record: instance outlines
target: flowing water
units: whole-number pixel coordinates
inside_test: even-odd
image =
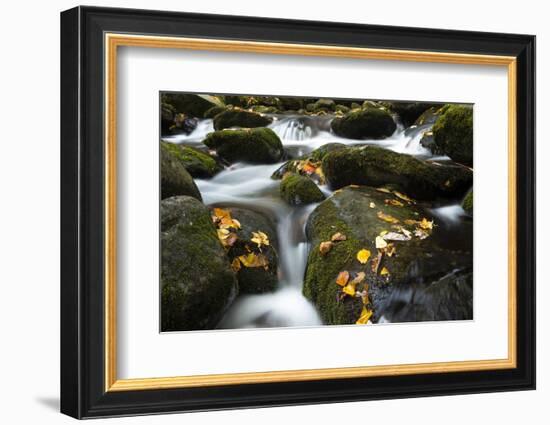
[[[302,294],[303,277],[305,272],[309,247],[305,236],[305,225],[310,214],[318,204],[301,207],[289,207],[278,195],[279,181],[271,179],[272,174],[282,163],[269,165],[233,164],[209,180],[196,179],[205,204],[210,205],[242,207],[252,209],[271,217],[276,223],[279,242],[279,289],[273,293],[239,296],[227,312],[219,327],[224,328],[278,327],[319,326],[322,322],[315,308]],[[420,158],[441,160],[446,158],[432,156],[429,150],[420,145],[423,133],[431,126],[411,127],[405,130],[399,123],[392,137],[378,141],[363,140],[359,141],[341,138],[330,132],[330,116],[275,116],[270,128],[280,137],[288,156],[293,157],[304,155],[323,145],[336,142],[348,145],[373,144],[402,153],[406,153]],[[214,130],[211,118],[200,121],[195,130],[188,135],[178,135],[164,138],[168,141],[198,147],[209,132]],[[450,225],[458,221],[463,212],[458,204],[432,209],[434,214]],[[331,192],[329,188],[321,186],[321,190],[328,196]]]

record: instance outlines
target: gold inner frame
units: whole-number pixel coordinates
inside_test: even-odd
[[[184,38],[105,33],[105,41],[105,230],[105,391],[123,391],[278,382],[417,374],[491,370],[515,368],[517,364],[516,351],[516,257],[516,95],[516,57],[502,56],[346,47],[334,46]],[[130,379],[118,379],[116,369],[117,356],[116,293],[116,207],[116,162],[117,50],[119,46],[241,52],[271,54],[335,57],[364,59],[502,66],[507,68],[508,76],[508,357],[504,359],[445,362],[280,371],[165,377]]]

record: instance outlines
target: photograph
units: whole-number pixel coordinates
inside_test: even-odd
[[[296,328],[332,325],[373,325],[394,323],[473,320],[473,182],[473,124],[475,105],[424,101],[376,99],[348,99],[249,94],[192,93],[163,91],[159,93],[160,256],[160,332],[261,328]]]

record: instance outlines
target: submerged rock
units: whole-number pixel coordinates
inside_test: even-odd
[[[237,282],[226,255],[218,239],[208,208],[195,199],[187,196],[179,196],[162,200],[160,213],[161,219],[161,331],[172,331],[211,329],[215,327],[237,294]]]
[[[382,139],[391,136],[397,127],[390,114],[384,110],[372,107],[368,107],[363,109],[353,110],[342,117],[333,119],[331,126],[334,133],[338,136],[353,139]]]
[[[321,203],[310,216],[307,225],[307,234],[312,246],[308,260],[303,291],[305,296],[315,304],[326,324],[352,324],[358,319],[363,305],[360,298],[342,295],[342,288],[334,282],[341,271],[349,271],[351,280],[359,271],[366,274],[365,280],[356,287],[356,291],[363,291],[366,282],[371,305],[374,312],[373,321],[378,321],[388,307],[388,301],[396,288],[403,284],[412,289],[417,285],[426,285],[440,280],[455,270],[472,271],[472,223],[464,222],[458,232],[454,232],[436,219],[430,216],[429,212],[390,193],[385,193],[366,187],[346,187]],[[378,251],[375,240],[383,232],[400,232],[393,226],[400,226],[410,231],[410,240],[387,240],[394,245],[395,251],[391,256],[384,254],[377,267],[373,267]],[[321,242],[330,241],[332,236],[339,232],[346,235],[346,239],[333,244],[328,253],[323,254],[319,251]],[[355,258],[360,249],[367,249],[371,255],[364,265]],[[403,205],[387,203],[386,200],[397,201]],[[419,225],[425,217],[425,231]],[[419,237],[414,234],[419,227],[422,231]],[[467,306],[471,301],[471,296],[463,301]],[[418,315],[418,320],[426,320],[424,316]],[[385,267],[387,274],[380,274]],[[433,219],[433,228],[429,229]],[[425,304],[426,309],[432,308]]]
[[[203,142],[208,147],[216,150],[218,156],[229,163],[241,161],[259,164],[266,164],[279,162],[282,157],[284,152],[282,143],[278,136],[270,128],[255,128],[251,129],[229,129],[217,131],[210,133]]]
[[[433,127],[433,131],[434,143],[438,150],[448,156],[454,161],[470,166],[473,166],[473,111],[471,107],[456,105],[448,105],[436,122]]]
[[[160,150],[161,186],[161,199],[181,195],[188,195],[202,202],[202,198],[199,190],[191,176],[175,155],[171,152],[166,143],[160,143]]]
[[[221,130],[234,127],[249,128],[264,127],[268,125],[272,122],[272,119],[257,113],[240,109],[235,108],[231,109],[228,109],[218,114],[214,118],[214,130]]]
[[[172,155],[174,155],[189,173],[192,177],[199,178],[210,178],[222,170],[223,168],[212,156],[195,148],[166,142],[160,142]]]
[[[337,189],[352,184],[379,187],[387,184],[396,185],[411,196],[417,199],[428,200],[461,196],[471,187],[473,176],[472,170],[462,166],[444,165],[423,161],[412,156],[395,152],[375,146],[364,146],[362,147],[350,147],[331,152],[325,156],[322,165],[326,180],[332,189]]]
[[[326,198],[318,187],[310,178],[296,174],[291,174],[284,177],[280,185],[280,194],[283,200],[290,205],[298,206],[299,205],[305,205],[313,203],[320,202]]]
[[[228,208],[232,218],[236,219],[240,222],[241,226],[236,232],[238,238],[227,254],[231,262],[232,261],[242,255],[246,255],[252,252],[263,255],[267,260],[267,265],[264,267],[247,267],[241,264],[239,269],[236,274],[239,286],[239,292],[242,294],[255,294],[275,291],[278,285],[278,246],[277,232],[273,221],[261,213],[247,209],[241,208]],[[269,241],[269,245],[261,245],[261,251],[255,242],[251,241],[253,234],[252,232],[263,232],[267,237]]]

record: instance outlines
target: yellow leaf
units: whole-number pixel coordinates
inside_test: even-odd
[[[266,257],[262,254],[249,253],[249,254],[239,256],[238,258],[243,265],[248,268],[265,267],[268,265],[268,261]]]
[[[357,253],[356,257],[358,261],[362,264],[366,264],[371,254],[372,253],[368,250],[366,249],[362,249]]]
[[[339,273],[336,279],[336,283],[340,286],[344,287],[347,283],[349,279],[349,272],[347,271],[343,271]]]
[[[325,255],[331,250],[333,243],[329,241],[324,241],[323,243],[322,241],[319,247],[319,250],[321,254],[321,255]]]
[[[227,218],[231,218],[230,212],[227,210],[220,208],[214,208],[213,211],[214,215],[219,219]]]
[[[364,305],[360,316],[356,322],[356,324],[361,325],[367,324],[369,320],[372,316],[374,311],[367,309]]]
[[[235,273],[239,271],[241,268],[241,263],[239,259],[240,258],[234,258],[231,264],[231,266],[233,270]]]
[[[434,220],[430,221],[425,218],[424,218],[420,221],[419,225],[422,229],[426,230],[430,230],[433,229],[433,221]]]
[[[270,243],[269,242],[268,236],[263,232],[259,231],[257,232],[252,232],[252,236],[251,241],[256,243],[258,246],[258,248],[261,248],[261,245],[266,245],[267,247]]]
[[[384,236],[389,232],[386,230],[382,230],[384,231],[381,231],[379,235],[383,237]]]
[[[356,291],[355,288],[355,284],[354,284],[351,282],[345,286],[342,290],[342,291],[348,295],[353,296],[354,296]]]
[[[387,242],[385,241],[383,237],[379,236],[377,236],[375,240],[375,245],[377,249],[381,249],[386,247],[387,246]]]
[[[389,275],[390,274],[389,270],[385,267],[383,267],[380,273],[381,276]]]
[[[369,205],[370,208],[373,209],[377,206],[376,205],[374,202],[370,202]]]
[[[415,201],[404,194],[397,191],[394,191],[393,194],[399,198],[410,203],[415,203]]]
[[[393,199],[387,199],[383,202],[388,205],[400,207],[403,207],[404,205],[403,203],[397,200]]]
[[[230,232],[228,229],[222,228],[221,229],[217,229],[217,234],[219,239],[221,240],[225,239],[229,236]]]
[[[345,241],[347,239],[346,235],[343,234],[339,232],[332,235],[331,240],[333,242],[341,241]]]
[[[389,189],[381,187],[382,188],[379,188],[375,189],[379,192],[386,193],[391,193],[391,191]]]
[[[390,215],[386,214],[381,211],[380,210],[377,214],[378,218],[386,222],[394,224],[399,222],[400,221],[396,218]]]
[[[232,221],[233,227],[240,229],[241,228],[241,224],[237,219],[233,219]]]

